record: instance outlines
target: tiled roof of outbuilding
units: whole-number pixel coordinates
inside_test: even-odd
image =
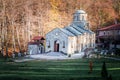
[[[112,30],[120,30],[120,23],[118,24],[111,25],[103,28],[98,29],[99,31],[103,31]]]

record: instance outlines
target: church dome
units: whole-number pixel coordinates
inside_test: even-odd
[[[78,10],[74,13],[83,14],[87,13],[83,10]]]

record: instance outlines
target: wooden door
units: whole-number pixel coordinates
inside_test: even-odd
[[[56,40],[54,43],[54,52],[59,52],[59,43],[56,43]]]

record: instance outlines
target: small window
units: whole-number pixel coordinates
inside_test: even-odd
[[[73,48],[73,44],[71,44],[71,48]]]
[[[108,34],[109,36],[109,31]]]
[[[78,16],[76,15],[74,15],[74,21],[78,21]]]
[[[48,41],[48,42],[47,45],[48,43],[48,48],[50,48],[50,41]]]
[[[63,41],[63,48],[65,48],[65,41]]]
[[[81,44],[81,51],[83,48],[83,44]]]
[[[118,31],[118,35],[120,31],[118,29],[117,33]]]
[[[79,16],[77,16],[77,21],[79,21]]]
[[[82,16],[82,20],[84,20],[84,16]]]
[[[104,30],[104,34],[105,36],[105,32]]]
[[[88,28],[90,26],[88,22],[87,24]]]
[[[92,47],[92,39],[90,37],[90,47]]]
[[[73,48],[74,44],[73,46],[73,41],[71,41],[71,48]]]

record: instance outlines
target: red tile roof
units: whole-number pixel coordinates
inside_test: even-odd
[[[46,39],[42,36],[36,36],[31,40],[44,40]]]
[[[120,30],[120,23],[118,24],[111,25],[103,28],[98,29],[99,31],[103,31],[112,30]]]
[[[39,42],[28,42],[28,45],[39,45]]]

